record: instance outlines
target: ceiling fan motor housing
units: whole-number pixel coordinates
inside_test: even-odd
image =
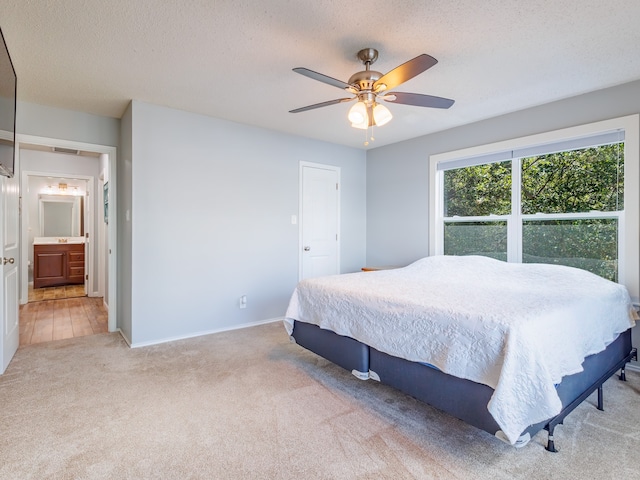
[[[382,77],[382,73],[376,71],[369,70],[365,71],[361,71],[356,73],[349,78],[348,83],[352,85],[358,85],[360,90],[373,90],[373,85],[378,79]]]
[[[348,82],[351,85],[355,86],[358,91],[356,94],[359,100],[364,102],[369,105],[375,101],[375,94],[373,90],[374,83],[380,78],[382,77],[382,73],[376,71],[368,70],[364,71],[358,72],[351,76]]]

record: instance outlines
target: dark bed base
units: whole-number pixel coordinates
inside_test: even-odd
[[[350,371],[360,379],[373,378],[406,393],[493,435],[501,430],[487,409],[487,405],[493,393],[493,389],[485,385],[452,376],[432,367],[386,354],[348,337],[341,336],[313,325],[296,321],[292,336],[298,344]],[[631,329],[623,333],[602,352],[587,357],[583,363],[584,371],[564,378],[557,388],[564,409],[553,418],[527,428],[521,435],[531,437],[544,428],[548,431],[547,450],[556,452],[553,436],[554,429],[569,413],[594,392],[598,390],[598,409],[603,410],[603,383],[621,369],[620,379],[625,380],[624,366],[632,359],[637,358],[636,349],[631,346]]]
[[[341,336],[329,330],[319,328],[318,326],[296,321],[294,325],[294,330],[292,336],[298,344],[351,372],[357,377],[361,379],[368,379],[370,367],[370,351],[369,347],[356,340],[349,337]]]

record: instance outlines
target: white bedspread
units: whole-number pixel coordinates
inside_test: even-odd
[[[561,403],[554,386],[565,376],[582,371],[581,364],[586,356],[600,352],[622,332],[635,324],[630,298],[625,287],[579,269],[552,265],[507,263],[484,257],[435,256],[424,258],[402,269],[347,274],[300,281],[293,294],[286,314],[285,325],[291,335],[294,320],[310,323],[356,339],[380,351],[410,360],[432,364],[446,373],[490,386],[495,390],[488,409],[512,445],[528,426],[550,418],[561,412]]]

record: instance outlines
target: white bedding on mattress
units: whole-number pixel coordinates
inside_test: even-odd
[[[634,325],[631,300],[625,287],[582,270],[556,265],[507,263],[485,257],[432,256],[400,269],[339,275],[303,280],[296,287],[286,313],[285,326],[291,335],[294,320],[310,323],[356,339],[380,351],[413,361],[432,364],[446,373],[490,386],[495,390],[487,408],[512,444],[528,426],[550,418],[561,411],[561,403],[554,386],[565,376],[582,371],[581,364],[586,356],[600,352],[622,332]]]

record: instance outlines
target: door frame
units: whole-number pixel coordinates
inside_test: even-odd
[[[116,317],[117,309],[117,202],[117,148],[113,146],[102,145],[16,133],[16,142],[15,149],[19,167],[20,144],[27,144],[45,147],[56,147],[104,154],[108,155],[109,181],[108,237],[109,247],[108,274],[108,330],[112,332],[117,330],[117,321]],[[25,263],[22,273],[26,267],[25,252],[21,252],[21,261]],[[20,234],[20,241],[21,245],[25,226],[22,227]],[[100,242],[96,231],[94,235],[93,242]],[[97,272],[100,277],[104,276],[106,272]],[[98,202],[97,196],[89,202]],[[95,192],[94,197],[99,193]],[[22,300],[22,291],[20,297]]]
[[[85,224],[85,236],[89,232],[89,240],[85,245],[85,279],[84,283],[85,293],[89,296],[102,296],[98,286],[100,277],[104,276],[105,272],[99,269],[94,273],[94,263],[95,255],[102,251],[99,247],[101,246],[97,238],[97,234],[94,230],[95,218],[94,212],[95,208],[94,187],[95,177],[91,176],[60,173],[33,171],[21,171],[20,173],[21,183],[21,206],[20,225],[21,237],[20,241],[22,249],[21,258],[20,304],[28,304],[28,259],[29,255],[28,234],[28,228],[29,222],[24,213],[28,206],[25,202],[24,193],[28,191],[29,177],[43,177],[75,179],[85,181],[86,185]]]
[[[298,226],[299,236],[298,259],[299,264],[298,281],[303,278],[303,250],[304,246],[303,229],[304,220],[303,215],[303,171],[305,167],[317,168],[336,172],[338,185],[337,192],[337,204],[336,229],[338,237],[337,243],[336,262],[336,272],[341,273],[341,263],[340,257],[341,249],[341,187],[341,168],[334,165],[323,164],[305,161],[299,161],[299,203]]]

